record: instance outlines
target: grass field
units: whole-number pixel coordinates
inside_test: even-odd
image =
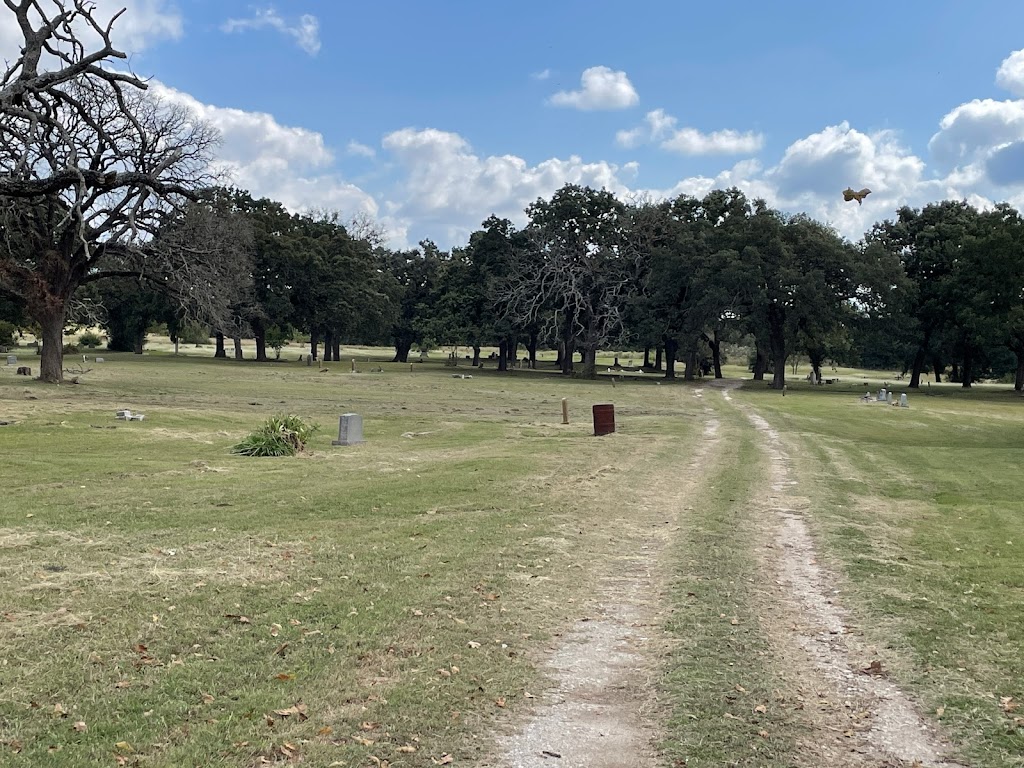
[[[544,685],[535,663],[587,609],[597,563],[609,555],[633,493],[674,472],[701,434],[705,407],[687,385],[659,385],[653,375],[586,383],[543,372],[458,369],[473,379],[455,379],[439,358],[412,366],[389,363],[385,350],[351,349],[323,372],[296,362],[269,364],[211,360],[208,347],[191,356],[102,354],[77,386],[48,387],[0,368],[0,440],[0,763],[16,766],[241,766],[295,762],[326,766],[480,764],[488,759],[493,730],[508,726]],[[762,412],[791,445],[802,483],[815,500],[813,522],[825,554],[848,585],[846,597],[864,632],[892,651],[885,665],[959,739],[977,767],[1021,764],[1022,568],[1024,480],[1019,472],[1023,402],[997,388],[934,387],[905,410],[858,402],[856,395],[885,376],[842,370],[840,383],[814,390],[795,382],[785,397],[757,386],[733,394]],[[752,697],[783,703],[788,695],[770,668],[771,650],[756,632],[756,565],[741,525],[759,494],[759,454],[748,424],[717,396],[712,405],[722,423],[722,445],[698,495],[679,514],[674,610],[666,626],[680,650],[665,662],[662,690],[671,697],[665,735],[667,756],[711,766],[724,755],[750,765],[786,765],[806,722],[781,705],[740,727],[720,718],[736,709],[737,683]],[[231,456],[230,447],[273,413],[293,413],[322,425],[307,455],[286,460]],[[340,413],[361,413],[367,442],[353,447],[330,446]],[[605,401],[616,404],[617,434],[593,438],[589,406]],[[143,422],[116,422],[113,411],[124,406],[147,415]],[[561,425],[562,397],[570,398],[571,424]],[[713,601],[693,603],[688,592],[713,595]]]
[[[399,765],[432,765],[448,756],[469,764],[486,752],[492,720],[519,706],[537,681],[533,661],[554,635],[586,610],[590,558],[599,556],[624,508],[617,490],[627,468],[656,456],[650,471],[667,470],[676,455],[664,449],[694,428],[679,388],[568,381],[529,372],[455,379],[443,365],[360,364],[365,373],[352,374],[347,362],[322,372],[298,363],[264,365],[186,358],[106,354],[78,386],[47,387],[0,370],[0,419],[17,422],[0,433],[4,484],[0,510],[0,580],[6,585],[0,624],[0,738],[11,765],[250,765],[300,756],[314,765],[366,765],[371,757]],[[229,455],[229,448],[269,414],[291,412],[321,424],[308,456],[291,459],[253,459]],[[330,446],[339,413],[362,413],[367,443],[345,449]],[[591,403],[615,402],[621,429],[605,439],[592,437]],[[143,422],[115,422],[114,410],[123,406],[146,414]],[[561,425],[561,397],[570,397],[572,424]]]

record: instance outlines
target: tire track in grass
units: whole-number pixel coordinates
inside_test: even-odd
[[[519,730],[499,740],[500,768],[531,768],[556,764],[562,768],[655,768],[658,764],[658,697],[654,681],[656,674],[651,657],[664,644],[659,613],[667,580],[660,558],[671,542],[683,504],[697,484],[710,455],[717,449],[718,422],[706,408],[703,436],[685,469],[666,478],[660,467],[637,462],[631,470],[629,514],[613,533],[618,538],[613,554],[604,562],[594,597],[595,615],[579,620],[548,659],[544,670],[554,685],[538,697],[536,705]]]
[[[841,606],[834,578],[819,564],[816,546],[801,510],[808,508],[808,501],[797,496],[797,484],[790,471],[790,459],[777,432],[766,420],[746,406],[738,406],[761,436],[761,443],[769,461],[769,489],[762,530],[761,566],[768,578],[768,598],[778,609],[765,614],[762,621],[777,655],[789,661],[795,681],[819,715],[813,720],[816,733],[804,740],[803,749],[823,764],[838,766],[878,766],[934,768],[955,768],[963,765],[948,758],[952,747],[935,726],[924,719],[908,696],[886,677],[884,668],[849,630],[848,616]]]

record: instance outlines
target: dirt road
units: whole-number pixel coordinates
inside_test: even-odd
[[[873,649],[863,646],[851,628],[837,577],[822,567],[807,518],[811,508],[791,470],[785,438],[753,410],[730,395],[736,384],[720,383],[688,394],[702,404],[703,438],[687,462],[669,481],[629,489],[631,509],[616,532],[616,549],[594,567],[599,569],[593,614],[578,622],[543,662],[552,687],[537,696],[530,715],[499,739],[495,768],[531,768],[556,765],[571,768],[646,768],[670,764],[658,755],[665,714],[671,706],[658,685],[669,640],[662,627],[670,609],[672,544],[687,532],[687,508],[720,457],[726,419],[730,429],[757,430],[761,456],[762,491],[743,502],[758,510],[758,529],[749,555],[759,571],[758,618],[775,666],[788,671],[781,685],[811,703],[800,716],[805,727],[788,764],[794,766],[951,768],[962,765],[946,759],[951,747],[880,668],[872,668]]]

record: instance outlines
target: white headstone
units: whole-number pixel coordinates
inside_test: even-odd
[[[18,361],[16,355],[8,355],[6,364],[9,366],[13,365],[17,365]]]
[[[332,445],[352,445],[358,443],[364,442],[363,437],[362,418],[359,414],[351,413],[342,414],[339,420],[339,432],[337,441],[332,441]]]
[[[102,357],[96,357],[95,360],[96,363],[101,363],[105,362],[105,359]]]
[[[886,392],[886,402],[891,404],[893,400],[893,394],[891,391],[887,391],[889,392]]]
[[[877,400],[880,402],[884,402],[887,398],[887,392],[883,387],[878,394]]]
[[[908,397],[906,393],[901,393],[899,403],[900,407],[909,407],[908,401]]]

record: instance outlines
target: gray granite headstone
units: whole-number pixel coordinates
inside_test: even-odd
[[[6,364],[9,366],[13,365],[17,365],[18,361],[16,355],[8,355]]]
[[[353,413],[342,414],[339,420],[339,432],[337,441],[332,441],[332,445],[351,445],[364,442],[363,437],[362,419],[361,415]]]
[[[879,392],[877,399],[880,402],[885,402],[887,399],[887,392],[883,387]]]
[[[95,360],[96,363],[101,363],[105,362],[105,359],[102,357],[96,357]]]

